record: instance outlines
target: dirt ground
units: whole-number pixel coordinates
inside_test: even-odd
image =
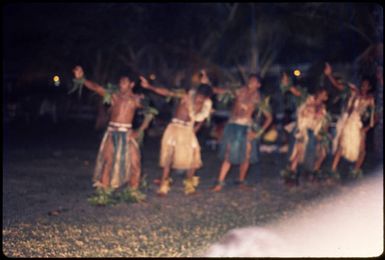
[[[209,191],[217,176],[220,164],[215,151],[203,146],[202,155],[204,166],[198,173],[201,178],[198,195],[185,196],[183,192],[183,173],[173,172],[174,183],[168,196],[164,198],[157,197],[155,193],[157,186],[151,182],[160,176],[161,170],[158,166],[159,138],[146,138],[142,149],[143,159],[143,173],[150,184],[145,202],[130,204],[123,203],[111,206],[92,206],[86,200],[92,193],[91,179],[96,155],[102,132],[94,132],[92,124],[77,124],[52,126],[42,124],[39,128],[26,126],[4,126],[3,148],[3,253],[10,257],[93,257],[172,256],[199,256],[212,244],[217,241],[230,229],[266,223],[287,217],[297,210],[327,196],[332,196],[348,188],[350,183],[357,180],[350,180],[346,174],[349,164],[342,162],[342,180],[340,185],[317,185],[303,183],[298,189],[290,190],[284,187],[279,175],[280,170],[286,165],[286,154],[262,154],[261,162],[251,167],[248,174],[248,182],[254,187],[249,191],[239,190],[232,182],[237,178],[238,170],[235,166],[228,175],[226,188],[220,194]],[[370,153],[363,167],[368,174],[377,166],[375,158]]]

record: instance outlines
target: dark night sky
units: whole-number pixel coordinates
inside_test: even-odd
[[[77,62],[84,55],[89,55],[101,46],[106,46],[119,42],[136,46],[150,42],[156,44],[161,52],[165,51],[164,46],[169,45],[181,48],[196,46],[210,34],[205,31],[210,26],[216,26],[216,22],[226,17],[223,9],[216,7],[216,4],[184,4],[180,3],[158,4],[118,3],[120,4],[94,3],[48,4],[7,4],[3,6],[3,55],[7,70],[23,71],[26,67],[37,66],[48,63],[42,61],[48,59],[57,60],[50,64],[65,62]],[[341,19],[341,24],[337,26],[331,26],[317,45],[304,48],[302,39],[293,28],[280,54],[277,58],[277,63],[298,63],[329,58],[340,61],[351,61],[369,45],[358,33],[343,26],[342,18],[334,17],[337,22]],[[233,40],[243,38],[242,28],[250,26],[250,20],[242,12],[248,13],[247,7],[243,6],[240,14],[234,21],[238,27],[230,28],[224,39],[217,46],[217,54],[213,56],[220,64]],[[281,19],[282,15],[299,10],[301,4],[294,5],[287,7],[277,3],[258,5],[258,12],[267,14],[273,19]],[[306,35],[315,37],[321,33],[316,29],[322,27],[321,21],[319,26],[307,26],[300,25],[299,29]],[[376,6],[368,5],[364,7],[371,12]],[[347,8],[356,9],[362,8],[349,5]],[[192,34],[195,42],[189,42]],[[352,15],[351,20],[358,15]],[[293,16],[289,19],[299,19]]]

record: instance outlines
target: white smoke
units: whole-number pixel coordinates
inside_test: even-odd
[[[356,185],[344,187],[347,191],[336,197],[323,200],[315,206],[306,208],[286,219],[278,221],[262,227],[248,227],[232,230],[223,237],[221,241],[211,246],[204,256],[211,257],[374,257],[382,254],[384,246],[383,195],[383,175],[381,170],[377,174],[358,181]]]

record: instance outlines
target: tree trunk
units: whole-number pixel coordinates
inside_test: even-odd
[[[252,73],[257,73],[259,70],[258,48],[257,43],[257,30],[256,21],[255,10],[255,6],[256,5],[252,4],[251,11],[251,55],[250,68]]]
[[[96,104],[97,108],[97,112],[95,124],[95,128],[96,130],[100,130],[105,128],[108,122],[108,115],[107,110],[103,103],[103,98],[102,98],[98,96]],[[103,58],[102,51],[98,48],[96,59],[96,63],[94,69],[94,75],[95,81],[99,83],[99,84],[103,84],[106,82],[106,78],[108,73],[108,68],[106,67],[103,68]],[[109,58],[107,62],[107,67],[111,61],[111,57]],[[104,71],[104,73],[101,72]]]

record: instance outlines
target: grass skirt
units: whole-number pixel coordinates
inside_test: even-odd
[[[233,123],[228,123],[225,127],[222,139],[220,144],[219,157],[222,160],[228,159],[231,164],[239,164],[243,163],[246,159],[247,137],[248,132],[250,127],[246,125],[241,125]],[[258,162],[259,156],[259,139],[253,139],[251,142],[251,152],[249,160],[250,163],[254,163]],[[226,153],[228,149],[228,155]]]
[[[306,138],[303,136],[298,136],[294,144],[293,149],[291,152],[290,161],[294,160],[296,158],[298,159],[298,163],[303,166],[306,170],[312,171],[317,160],[321,155],[323,153],[327,154],[329,147],[329,143],[326,137],[325,137],[320,140],[318,140],[311,129],[307,129]]]
[[[361,132],[362,124],[358,113],[352,113],[346,120],[344,125],[341,130],[340,146],[342,150],[342,156],[348,160],[354,162],[358,159],[360,148],[361,141],[364,137],[362,131]]]
[[[133,138],[128,139],[128,137],[131,133],[132,130],[124,131],[118,131],[108,128],[103,137],[97,157],[93,178],[93,187],[100,187],[102,184],[103,172],[107,169],[109,177],[108,178],[109,182],[107,187],[116,189],[130,182],[131,186],[137,186],[140,176],[141,165],[140,160],[140,151],[137,143]]]
[[[160,166],[163,167],[169,166],[174,169],[183,170],[192,169],[196,169],[201,168],[202,164],[200,152],[200,146],[192,126],[185,125],[177,123],[170,123],[167,127],[163,135],[161,143],[160,162]]]

